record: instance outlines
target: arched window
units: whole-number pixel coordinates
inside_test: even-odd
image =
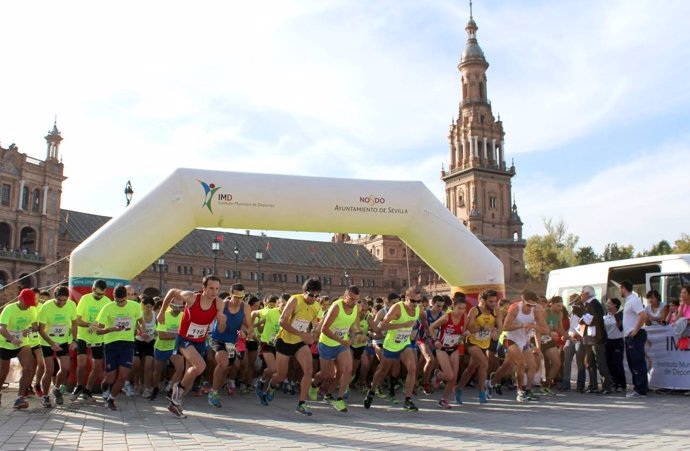
[[[485,97],[484,86],[483,82],[479,82],[478,89],[479,87],[479,97],[480,99],[484,99]]]
[[[37,236],[36,232],[33,228],[29,227],[25,227],[21,230],[20,237],[20,251],[33,252],[37,251]]]
[[[519,240],[519,235],[517,231],[514,231],[513,236],[513,241],[516,242]]]
[[[6,250],[10,250],[12,246],[11,228],[9,224],[2,222],[0,225],[0,249]]]
[[[40,193],[39,189],[34,189],[32,193],[31,206],[31,208],[32,212],[36,213],[40,212]]]

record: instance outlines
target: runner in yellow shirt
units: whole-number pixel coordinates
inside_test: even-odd
[[[22,368],[22,373],[19,385],[18,396],[14,404],[14,409],[25,409],[29,407],[26,395],[32,377],[34,366],[34,361],[31,349],[28,342],[28,338],[33,331],[33,325],[36,321],[36,299],[34,291],[25,287],[19,294],[17,301],[6,305],[0,314],[0,391],[4,384],[10,369],[10,362],[12,358],[18,358]]]
[[[94,281],[91,293],[86,294],[80,298],[77,307],[77,323],[78,327],[77,338],[77,364],[76,385],[70,397],[70,401],[76,401],[80,394],[84,400],[92,399],[91,391],[96,380],[103,379],[103,338],[91,332],[97,326],[96,319],[101,309],[113,301],[105,295],[107,284],[105,280],[99,279]],[[85,385],[84,381],[88,359],[92,358],[92,368]]]
[[[89,332],[95,332],[99,335],[104,336],[104,347],[106,374],[103,386],[104,390],[111,390],[106,402],[107,407],[112,410],[117,410],[115,398],[120,392],[130,372],[134,355],[134,342],[135,332],[144,333],[144,325],[142,319],[143,314],[139,304],[126,298],[127,292],[124,285],[117,285],[113,292],[115,301],[105,306],[100,312],[96,320],[97,325],[90,328]]]
[[[60,387],[67,379],[70,367],[70,349],[76,350],[77,346],[76,341],[77,328],[76,317],[76,304],[69,297],[69,290],[66,286],[56,287],[54,292],[55,298],[44,303],[41,307],[38,314],[39,331],[43,356],[45,363],[45,370],[41,381],[43,396],[42,407],[47,408],[52,407],[50,399],[50,389],[56,357],[59,364],[59,371],[56,376],[53,392],[56,404],[60,405],[64,402]]]

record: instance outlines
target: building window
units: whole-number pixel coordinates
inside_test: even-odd
[[[396,254],[396,249],[394,248],[389,248],[388,253],[389,251],[389,256],[395,256]]]
[[[28,210],[29,194],[29,188],[25,186],[22,191],[21,208],[21,209],[26,210]]]
[[[9,184],[3,184],[2,186],[1,203],[4,206],[10,206],[11,196],[11,185]]]
[[[489,195],[489,208],[497,209],[497,198],[495,195],[491,195],[490,197]]]
[[[34,189],[32,193],[32,198],[31,203],[32,201],[32,207],[31,205],[32,212],[37,213],[40,211],[40,192],[38,189]]]
[[[517,231],[516,230],[513,234],[513,241],[516,242],[519,240],[519,235]]]
[[[179,265],[177,267],[177,274],[182,274],[182,267],[183,266]],[[186,267],[185,269],[185,274],[186,272]]]

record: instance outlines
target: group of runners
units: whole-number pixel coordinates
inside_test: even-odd
[[[277,391],[290,383],[298,393],[297,413],[312,415],[308,402],[321,398],[339,412],[347,411],[350,388],[361,388],[367,410],[378,397],[397,404],[396,389],[401,388],[404,394],[403,410],[418,411],[412,397],[420,390],[426,394],[440,390],[439,408],[463,403],[463,389],[471,382],[479,389],[479,403],[486,403],[493,393],[501,393],[501,381],[514,377],[519,402],[537,399],[530,389],[537,366],[533,348],[545,343],[553,331],[535,293],[527,292],[508,308],[500,306],[497,291],[482,291],[476,306],[469,306],[462,292],[452,298],[435,296],[428,303],[418,287],[409,287],[401,298],[393,293],[378,303],[360,296],[358,286],[347,286],[342,296],[332,302],[321,294],[321,281],[308,278],[299,294],[266,297],[262,306],[256,298],[248,301],[242,284],[234,284],[228,292],[221,293],[221,280],[213,275],[204,277],[201,292],[170,289],[157,307],[152,299],[133,301],[131,288],[119,285],[113,289],[113,301],[106,294],[106,281],[96,280],[91,291],[73,303],[67,287],[56,287],[53,298],[38,306],[33,290],[23,289],[16,302],[7,305],[0,315],[0,387],[4,385],[11,359],[17,357],[23,369],[15,409],[28,408],[27,395],[32,391],[41,398],[42,407],[64,404],[63,393],[69,374],[71,351],[77,355],[76,382],[69,399],[90,399],[98,387],[108,408],[115,410],[117,397],[139,382],[145,397],[156,399],[164,378],[169,411],[177,417],[184,417],[184,398],[191,391],[207,394],[210,406],[221,407],[221,391],[234,392],[234,375],[238,374],[263,406],[269,406]],[[31,384],[39,359],[45,368],[36,387]],[[254,364],[258,353],[261,363],[261,371],[254,378]],[[244,370],[237,372],[239,359],[244,359]],[[139,375],[135,380],[131,373],[133,365]]]

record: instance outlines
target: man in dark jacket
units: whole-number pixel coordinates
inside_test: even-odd
[[[608,369],[606,355],[606,346],[607,338],[606,329],[604,323],[604,311],[601,304],[595,297],[595,292],[593,287],[589,286],[584,286],[581,293],[581,297],[584,307],[584,313],[580,321],[583,332],[583,343],[586,353],[586,360],[590,379],[587,393],[595,393],[608,394],[612,392],[612,383],[610,374]],[[597,368],[602,380],[602,390],[598,392],[597,375]]]

